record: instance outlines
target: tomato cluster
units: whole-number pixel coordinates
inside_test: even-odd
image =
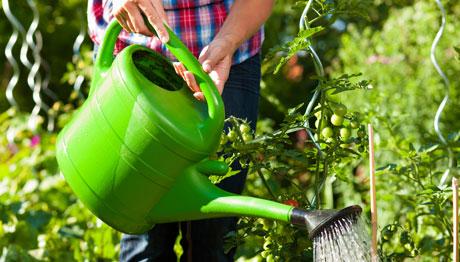
[[[339,144],[341,148],[350,148],[356,142],[361,141],[365,136],[364,126],[360,122],[358,113],[350,113],[345,105],[341,104],[337,104],[333,106],[325,105],[326,106],[318,105],[315,109],[315,114],[316,120],[315,124],[316,132],[315,138],[326,145]],[[352,138],[356,129],[356,139]]]
[[[232,123],[232,128],[227,131],[228,132],[223,131],[221,135],[220,144],[218,151],[219,152],[223,151],[226,145],[244,144],[252,140],[253,140],[254,136],[253,131],[247,122],[241,121],[243,120],[238,120],[234,119],[235,123]]]

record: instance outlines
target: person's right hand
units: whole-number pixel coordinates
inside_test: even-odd
[[[148,36],[152,36],[154,35],[145,24],[142,14],[142,12],[153,27],[157,33],[161,41],[165,43],[170,39],[163,23],[167,23],[165,11],[161,0],[113,0],[113,15],[119,22],[123,28],[129,32],[139,33]]]

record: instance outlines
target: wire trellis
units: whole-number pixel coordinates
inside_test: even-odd
[[[82,60],[81,52],[81,48],[82,44],[85,39],[86,31],[86,26],[84,16],[84,14],[81,9],[78,11],[81,23],[80,25],[80,29],[79,33],[76,38],[73,45],[73,54],[72,61],[76,66],[80,60]],[[84,97],[81,91],[81,88],[85,78],[81,73],[77,77],[73,86],[74,91],[78,93],[77,94],[80,99],[84,99]]]
[[[19,81],[20,73],[20,69],[16,59],[13,54],[13,49],[18,39],[19,31],[24,32],[24,29],[19,21],[12,13],[9,4],[9,0],[2,0],[2,7],[7,18],[13,27],[13,31],[6,46],[5,51],[5,55],[7,59],[13,70],[13,75],[10,79],[7,86],[6,91],[6,96],[7,100],[12,107],[17,108],[18,106],[16,99],[14,97],[14,89]],[[21,55],[23,52],[25,43],[23,40],[21,50]]]
[[[42,34],[38,28],[40,21],[40,14],[36,4],[36,0],[26,0],[28,6],[32,12],[32,20],[28,26],[27,30],[18,18],[14,14],[12,10],[16,10],[10,5],[18,2],[3,0],[2,7],[6,17],[13,29],[10,37],[5,49],[5,55],[8,62],[11,66],[13,73],[8,82],[5,93],[6,98],[13,112],[19,112],[21,109],[14,94],[22,73],[26,74],[26,82],[32,93],[32,98],[34,105],[29,117],[27,124],[28,129],[35,133],[37,127],[41,120],[40,114],[44,115],[48,118],[47,129],[50,132],[55,129],[56,114],[43,99],[43,95],[46,95],[53,103],[59,100],[58,96],[49,87],[51,72],[50,66],[46,60],[41,55],[43,44]],[[80,31],[73,44],[73,63],[77,64],[82,59],[80,51],[81,46],[85,38],[86,30],[86,25],[83,12],[79,10],[81,21],[82,21]],[[83,75],[78,75],[73,87],[82,100],[83,96],[80,90],[85,79]],[[17,131],[15,127],[10,127],[7,131],[6,135],[9,142],[13,143]],[[19,41],[20,47],[19,55],[15,57],[14,50]],[[19,61],[15,58],[19,56]]]
[[[444,187],[452,168],[454,168],[455,164],[455,157],[454,153],[450,147],[441,130],[439,126],[441,116],[449,100],[450,82],[448,78],[439,65],[436,58],[436,49],[443,34],[445,29],[446,23],[446,12],[443,5],[440,0],[435,0],[436,3],[441,13],[441,24],[439,29],[432,43],[430,53],[430,57],[431,61],[437,72],[441,77],[443,81],[444,87],[445,95],[438,108],[436,112],[433,125],[434,125],[434,129],[441,143],[445,146],[448,153],[449,161],[448,167],[441,178],[439,185],[440,188]]]
[[[324,77],[324,68],[320,59],[316,52],[311,44],[308,47],[314,63],[316,73],[320,78]],[[301,31],[309,28],[307,16],[311,6],[314,0],[309,0],[309,1],[303,11],[299,23],[299,28]],[[311,112],[321,92],[320,88],[317,88],[307,106],[304,116],[308,116]],[[320,146],[314,137],[313,133],[312,133],[310,128],[308,118],[305,122],[306,131],[317,149],[321,157],[322,154],[321,148]],[[319,87],[320,83],[319,82],[318,87]]]

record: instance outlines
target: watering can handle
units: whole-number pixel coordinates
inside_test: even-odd
[[[224,108],[222,99],[212,80],[207,73],[204,72],[201,65],[198,61],[188,49],[166,24],[164,24],[169,34],[169,40],[165,45],[169,50],[189,71],[193,73],[198,84],[206,99],[208,107],[208,114],[211,119],[223,119],[224,115]],[[90,88],[90,96],[93,91],[95,85],[96,86],[98,81],[111,66],[114,60],[113,51],[120,32],[122,28],[116,19],[113,19],[111,23],[108,26],[100,49],[95,62],[95,80],[93,80],[96,84]]]

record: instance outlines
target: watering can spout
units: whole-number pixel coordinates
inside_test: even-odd
[[[188,169],[177,181],[175,185],[171,189],[157,204],[148,216],[157,223],[222,217],[233,216],[245,216],[265,218],[290,223],[307,229],[309,233],[309,237],[313,238],[322,231],[327,229],[337,221],[343,218],[350,218],[355,221],[362,211],[361,207],[357,206],[350,206],[341,210],[319,210],[307,211],[277,202],[251,197],[233,194],[225,191],[212,184],[206,175],[225,175],[227,168],[225,163],[209,160],[205,160],[198,164]]]
[[[342,219],[346,219],[356,220],[362,211],[361,207],[357,205],[353,205],[340,210],[335,210],[331,209],[327,210],[319,210],[307,211],[296,208],[292,211],[291,216],[291,223],[299,226],[306,227],[309,233],[309,237],[312,239],[314,238],[323,231],[327,229],[336,222]]]
[[[223,163],[216,161],[206,160],[190,168],[182,175],[178,179],[173,187],[160,200],[150,212],[149,217],[156,223],[164,223],[169,222],[212,218],[234,216],[245,216],[260,217],[288,222],[290,221],[290,214],[293,207],[272,201],[251,197],[233,194],[223,190],[211,183],[207,175],[222,175],[226,173],[227,166]]]

